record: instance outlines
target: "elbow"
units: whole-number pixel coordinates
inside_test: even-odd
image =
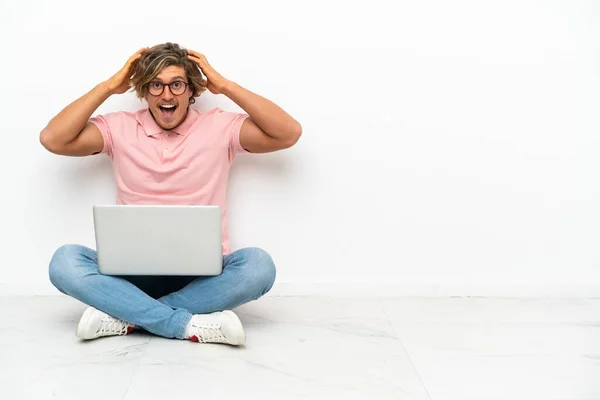
[[[46,128],[45,127],[40,134],[39,139],[41,145],[47,150],[53,153],[58,153],[59,151],[56,141],[52,132]]]
[[[288,140],[286,144],[287,146],[285,147],[291,147],[296,144],[299,140],[302,134],[302,128],[301,124],[296,122],[296,123],[293,129],[290,134],[290,138]]]
[[[39,140],[42,146],[47,149],[51,146],[52,139],[51,138],[51,133],[45,128],[46,129],[42,130],[39,136]]]
[[[295,136],[295,141],[297,142],[301,136],[302,134],[302,126],[301,124],[297,122],[296,127],[294,132]]]

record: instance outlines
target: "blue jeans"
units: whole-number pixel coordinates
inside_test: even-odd
[[[246,248],[224,255],[222,275],[207,277],[155,276],[110,276],[99,274],[96,251],[80,245],[64,245],[56,251],[49,265],[50,282],[61,292],[119,319],[126,321],[154,334],[169,338],[184,338],[184,332],[193,314],[203,314],[230,309],[259,298],[269,291],[273,285],[276,275],[275,265],[267,252],[257,248]]]

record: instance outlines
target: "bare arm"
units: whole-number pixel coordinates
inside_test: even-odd
[[[49,151],[56,154],[72,156],[84,156],[93,154],[102,151],[104,143],[100,132],[92,123],[88,122],[92,114],[111,94],[106,84],[104,83],[98,85],[92,90],[69,105],[53,118],[43,130],[40,135],[40,143]]]
[[[280,107],[271,101],[248,90],[235,83],[224,78],[210,65],[203,54],[188,49],[188,58],[196,62],[207,78],[206,83],[209,90],[214,94],[224,94],[244,110],[249,116],[242,125],[240,135],[240,144],[247,150],[254,153],[271,152],[291,147],[298,141],[302,133],[302,128],[299,122],[297,121]]]
[[[292,117],[280,107],[271,101],[242,87],[235,83],[231,82],[223,88],[222,92],[251,116],[242,125],[240,136],[241,146],[252,152],[269,152],[288,148],[295,144],[300,138],[302,131],[301,125]]]
[[[86,156],[103,151],[104,141],[98,128],[89,121],[92,114],[105,100],[113,94],[119,94],[124,93],[128,90],[131,73],[136,62],[147,48],[143,48],[131,56],[123,68],[108,80],[99,84],[86,94],[73,102],[66,107],[50,121],[40,134],[40,143],[49,151],[56,154],[71,156]]]

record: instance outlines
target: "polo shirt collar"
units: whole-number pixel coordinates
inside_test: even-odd
[[[149,109],[144,109],[137,113],[136,118],[137,122],[142,126],[147,136],[153,136],[165,132],[165,130],[158,126]],[[188,111],[185,119],[180,125],[169,131],[176,133],[182,136],[186,136],[189,132],[192,126],[196,121],[198,117],[198,113],[190,107]]]

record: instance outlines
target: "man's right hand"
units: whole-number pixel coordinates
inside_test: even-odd
[[[127,61],[120,71],[119,71],[108,80],[105,82],[108,88],[112,94],[121,94],[126,92],[130,87],[130,79],[137,61],[150,47],[144,47],[132,55]]]
[[[93,123],[89,122],[91,115],[110,95],[125,93],[130,87],[131,76],[137,60],[150,48],[146,47],[139,50],[129,58],[124,67],[108,80],[100,83],[89,92],[73,102],[66,107],[50,121],[40,134],[40,142],[49,151],[56,154],[71,156],[84,156],[98,153],[104,149],[104,141],[100,131]]]

